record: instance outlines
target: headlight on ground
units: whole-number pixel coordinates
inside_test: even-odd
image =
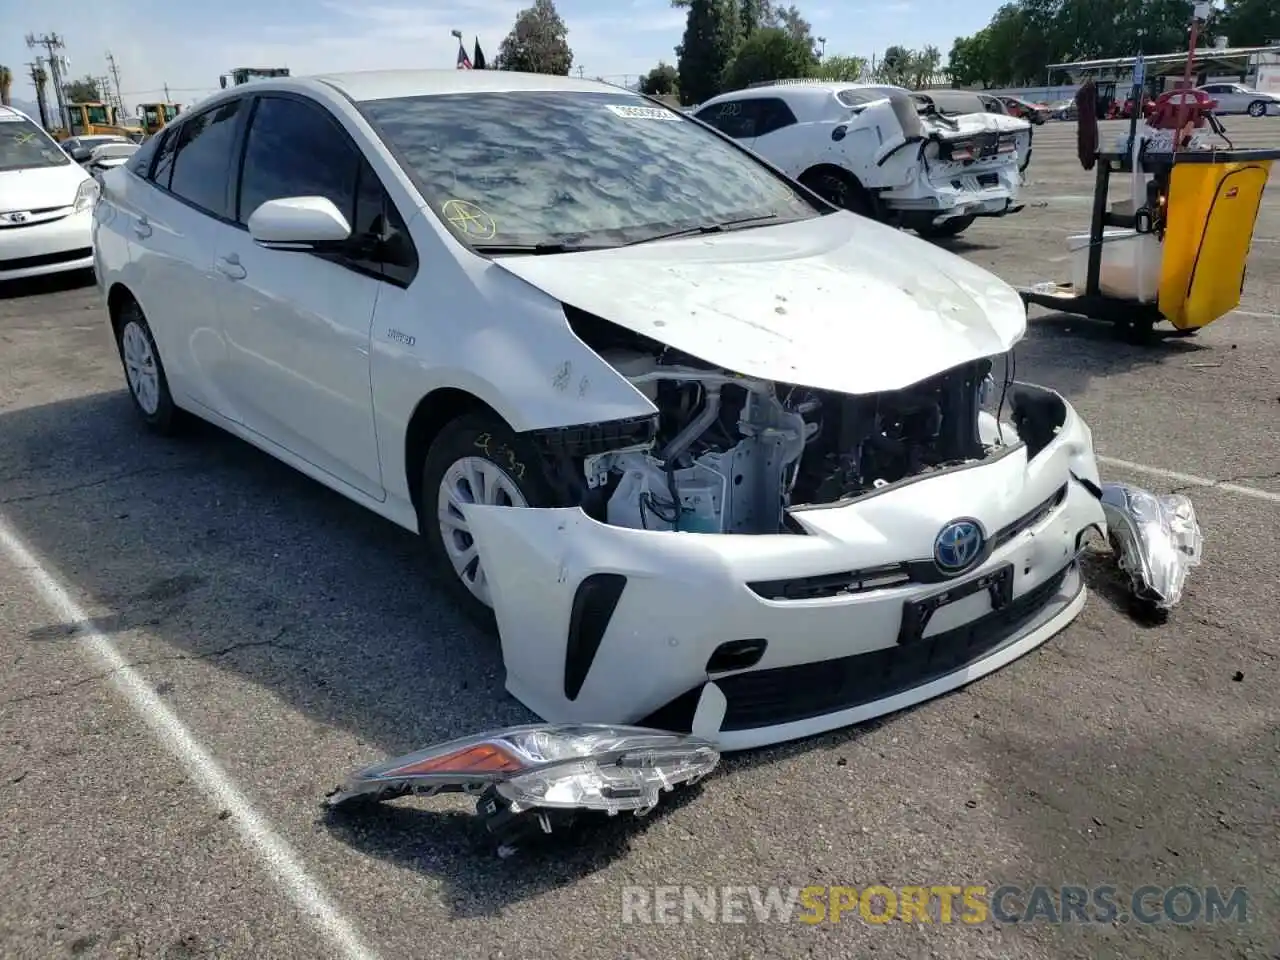
[[[513,727],[444,743],[367,768],[351,777],[344,787],[328,796],[330,808],[358,801],[390,800],[403,795],[460,792],[480,795],[478,811],[505,850],[528,833],[551,833],[553,820],[564,825],[577,812],[646,814],[657,805],[663,792],[700,780],[719,763],[719,750],[709,741],[647,728],[589,724],[562,724]]]
[[[76,213],[82,212],[93,209],[100,195],[101,187],[97,180],[91,178],[81,183],[77,191],[74,203],[74,209]]]

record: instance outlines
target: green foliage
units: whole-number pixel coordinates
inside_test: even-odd
[[[955,84],[997,86],[1046,83],[1048,63],[1182,51],[1186,49],[1191,10],[1190,0],[1011,0],[998,9],[986,27],[972,36],[957,38],[951,49],[947,70]],[[1226,35],[1233,46],[1263,45],[1269,39],[1280,38],[1280,4],[1275,0],[1225,0],[1217,6],[1205,31],[1209,36]]]
[[[857,82],[863,77],[867,69],[868,62],[864,57],[844,55],[830,55],[821,60],[811,73],[813,77],[825,80]]]
[[[724,89],[740,89],[756,82],[805,77],[810,75],[817,63],[810,45],[782,27],[769,27],[755,31],[741,43],[725,70]]]
[[[740,39],[738,0],[689,0],[686,29],[677,51],[678,86],[682,102],[686,104],[700,103],[722,92],[723,77]]]
[[[63,90],[66,100],[70,103],[98,101],[102,100],[97,80],[87,75],[77,80],[64,83]]]
[[[534,5],[519,12],[511,31],[502,42],[494,65],[494,69],[558,75],[568,75],[574,58],[567,42],[568,28],[556,9],[552,0],[534,0]]]
[[[899,45],[893,45],[886,49],[884,56],[877,66],[876,77],[879,81],[914,89],[925,86],[933,75],[938,72],[941,64],[941,53],[936,47],[928,46],[919,51],[906,48]]]
[[[676,68],[661,61],[640,81],[640,89],[642,93],[653,96],[673,95],[678,91],[678,74]]]

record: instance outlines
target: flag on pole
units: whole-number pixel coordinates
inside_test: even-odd
[[[486,62],[482,51],[478,44],[478,36],[475,41],[474,50],[473,65],[474,69],[482,70],[486,68]]]
[[[456,68],[460,70],[466,69],[467,70],[473,69],[473,65],[466,52],[460,40],[458,53],[457,57]]]

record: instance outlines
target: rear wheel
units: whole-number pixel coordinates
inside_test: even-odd
[[[1247,112],[1250,117],[1261,117],[1265,115],[1267,111],[1267,103],[1263,101],[1254,101],[1248,105]]]
[[[433,442],[423,462],[420,507],[420,530],[426,541],[430,563],[455,600],[474,621],[491,630],[495,625],[492,596],[479,552],[463,509],[470,504],[516,507],[547,506],[553,501],[535,452],[495,415],[477,413],[464,415],[446,426]]]
[[[973,215],[950,218],[939,224],[923,223],[916,227],[916,232],[922,237],[929,239],[940,239],[958,236],[972,225],[977,217]]]
[[[835,206],[869,218],[874,218],[870,198],[866,191],[852,175],[837,170],[817,170],[807,172],[801,176],[800,182],[805,186]]]
[[[140,307],[131,300],[121,308],[117,324],[117,344],[128,387],[136,410],[149,428],[160,434],[172,434],[181,424],[181,412],[174,404],[156,343]]]

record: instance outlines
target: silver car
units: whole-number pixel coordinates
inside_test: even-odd
[[[1218,105],[1216,112],[1223,114],[1246,114],[1253,117],[1260,117],[1268,115],[1280,115],[1280,94],[1256,90],[1239,83],[1215,83],[1198,88],[1215,99]]]

